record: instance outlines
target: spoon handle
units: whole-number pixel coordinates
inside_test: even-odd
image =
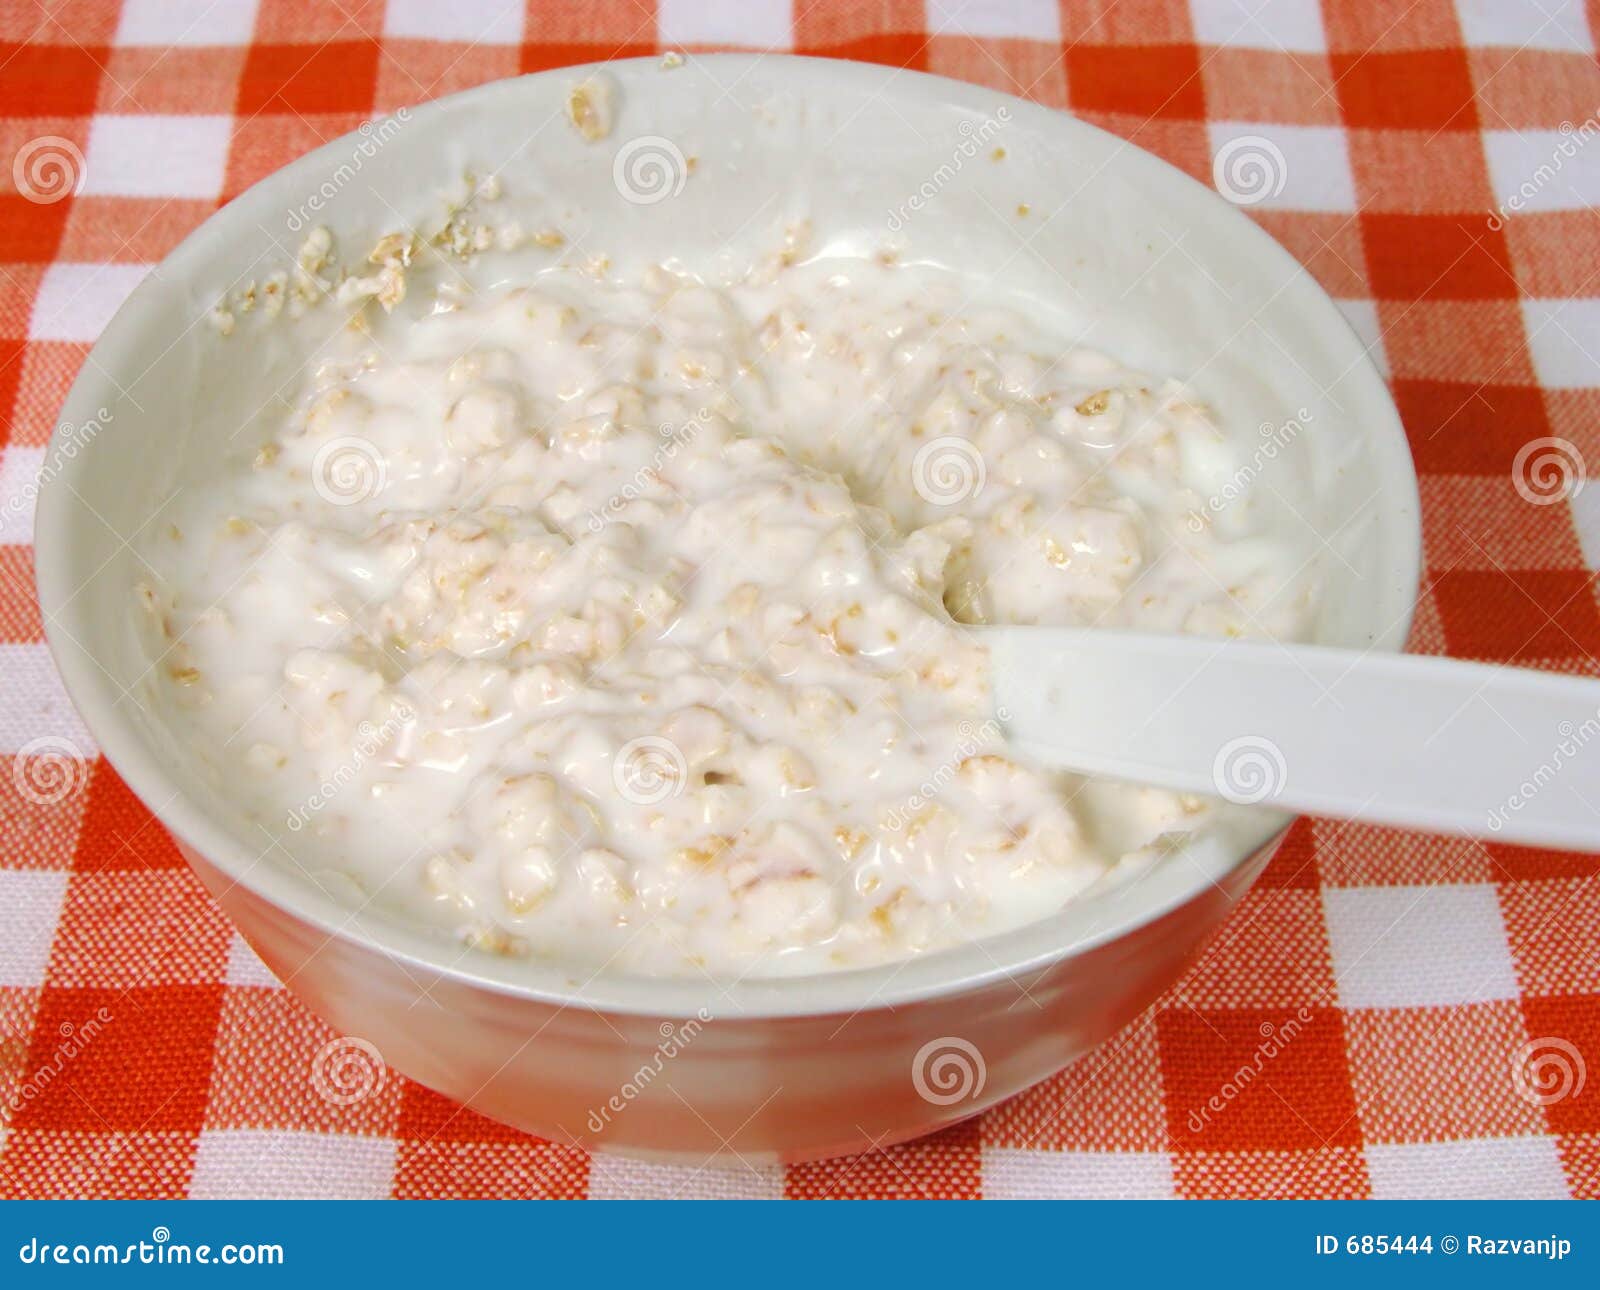
[[[1600,680],[1424,656],[1253,641],[1065,628],[983,628],[980,633],[991,652],[996,710],[1011,743],[1040,763],[1233,800],[1359,821],[1564,849],[1600,851]]]

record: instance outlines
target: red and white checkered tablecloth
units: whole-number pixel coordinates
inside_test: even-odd
[[[147,269],[217,206],[292,158],[386,111],[517,72],[673,48],[786,50],[891,63],[968,79],[1080,114],[1210,182],[1216,152],[1246,134],[1281,150],[1286,184],[1249,211],[1309,267],[1346,312],[1391,381],[1421,474],[1427,575],[1412,648],[1600,676],[1600,487],[1572,491],[1583,461],[1600,468],[1600,0],[764,0],[124,0],[0,0],[0,679],[0,1196],[197,1196],[1600,1196],[1600,859],[1305,820],[1194,970],[1125,1032],[1050,1081],[941,1137],[871,1156],[785,1169],[674,1169],[594,1158],[502,1128],[392,1073],[366,1101],[333,1107],[315,1093],[309,1062],[331,1033],[268,975],[192,878],[166,835],[102,760],[61,795],[13,774],[43,737],[94,747],[53,674],[33,593],[31,497],[58,406],[98,331]],[[43,202],[24,169],[38,139],[70,140],[83,157],[78,193]],[[1574,472],[1552,498],[1530,486],[1531,461],[1552,451]],[[1265,1037],[1295,1018],[1294,1041],[1263,1062]]]

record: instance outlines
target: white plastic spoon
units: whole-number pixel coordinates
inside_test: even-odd
[[[991,654],[996,712],[1012,745],[1042,764],[1293,811],[1561,849],[1600,851],[1600,681],[1426,656],[1247,641],[1081,629],[989,627],[978,629]]]

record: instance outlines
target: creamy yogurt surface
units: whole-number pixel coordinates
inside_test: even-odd
[[[1023,924],[1154,862],[1212,816],[1206,800],[1052,773],[1010,757],[989,700],[987,657],[969,623],[1098,624],[1220,635],[1303,635],[1312,597],[1292,552],[1212,500],[1241,462],[1186,389],[1067,343],[1044,320],[942,268],[788,252],[721,286],[662,268],[631,282],[561,266],[488,290],[445,285],[328,342],[253,466],[179,497],[172,526],[144,546],[150,576],[136,588],[163,700],[215,782],[277,841],[270,856],[478,951],[646,975],[780,976],[895,960]]]

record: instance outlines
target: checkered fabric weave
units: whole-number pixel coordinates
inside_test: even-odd
[[[1230,1196],[1600,1196],[1600,859],[1302,820],[1256,889],[1170,995],[1102,1049],[1002,1107],[939,1137],[881,1154],[789,1169],[674,1169],[597,1159],[502,1128],[390,1072],[374,1096],[342,1108],[317,1097],[307,1067],[331,1033],[268,975],[191,876],[167,836],[103,761],[45,793],[27,783],[23,758],[45,738],[95,748],[64,695],[43,645],[30,542],[33,487],[59,404],[98,331],[144,273],[217,206],[292,158],[386,111],[515,73],[669,48],[786,50],[891,63],[968,79],[1077,113],[1211,183],[1218,151],[1248,135],[1282,152],[1284,185],[1248,208],[1335,296],[1391,382],[1421,474],[1427,575],[1412,649],[1600,676],[1600,487],[1539,496],[1525,478],[1533,452],[1557,451],[1572,474],[1600,465],[1600,90],[1598,0],[877,0],[387,0],[0,0],[0,162],[0,237],[0,867],[0,1196]],[[82,155],[81,190],[41,202],[26,169],[38,139],[69,140]]]

